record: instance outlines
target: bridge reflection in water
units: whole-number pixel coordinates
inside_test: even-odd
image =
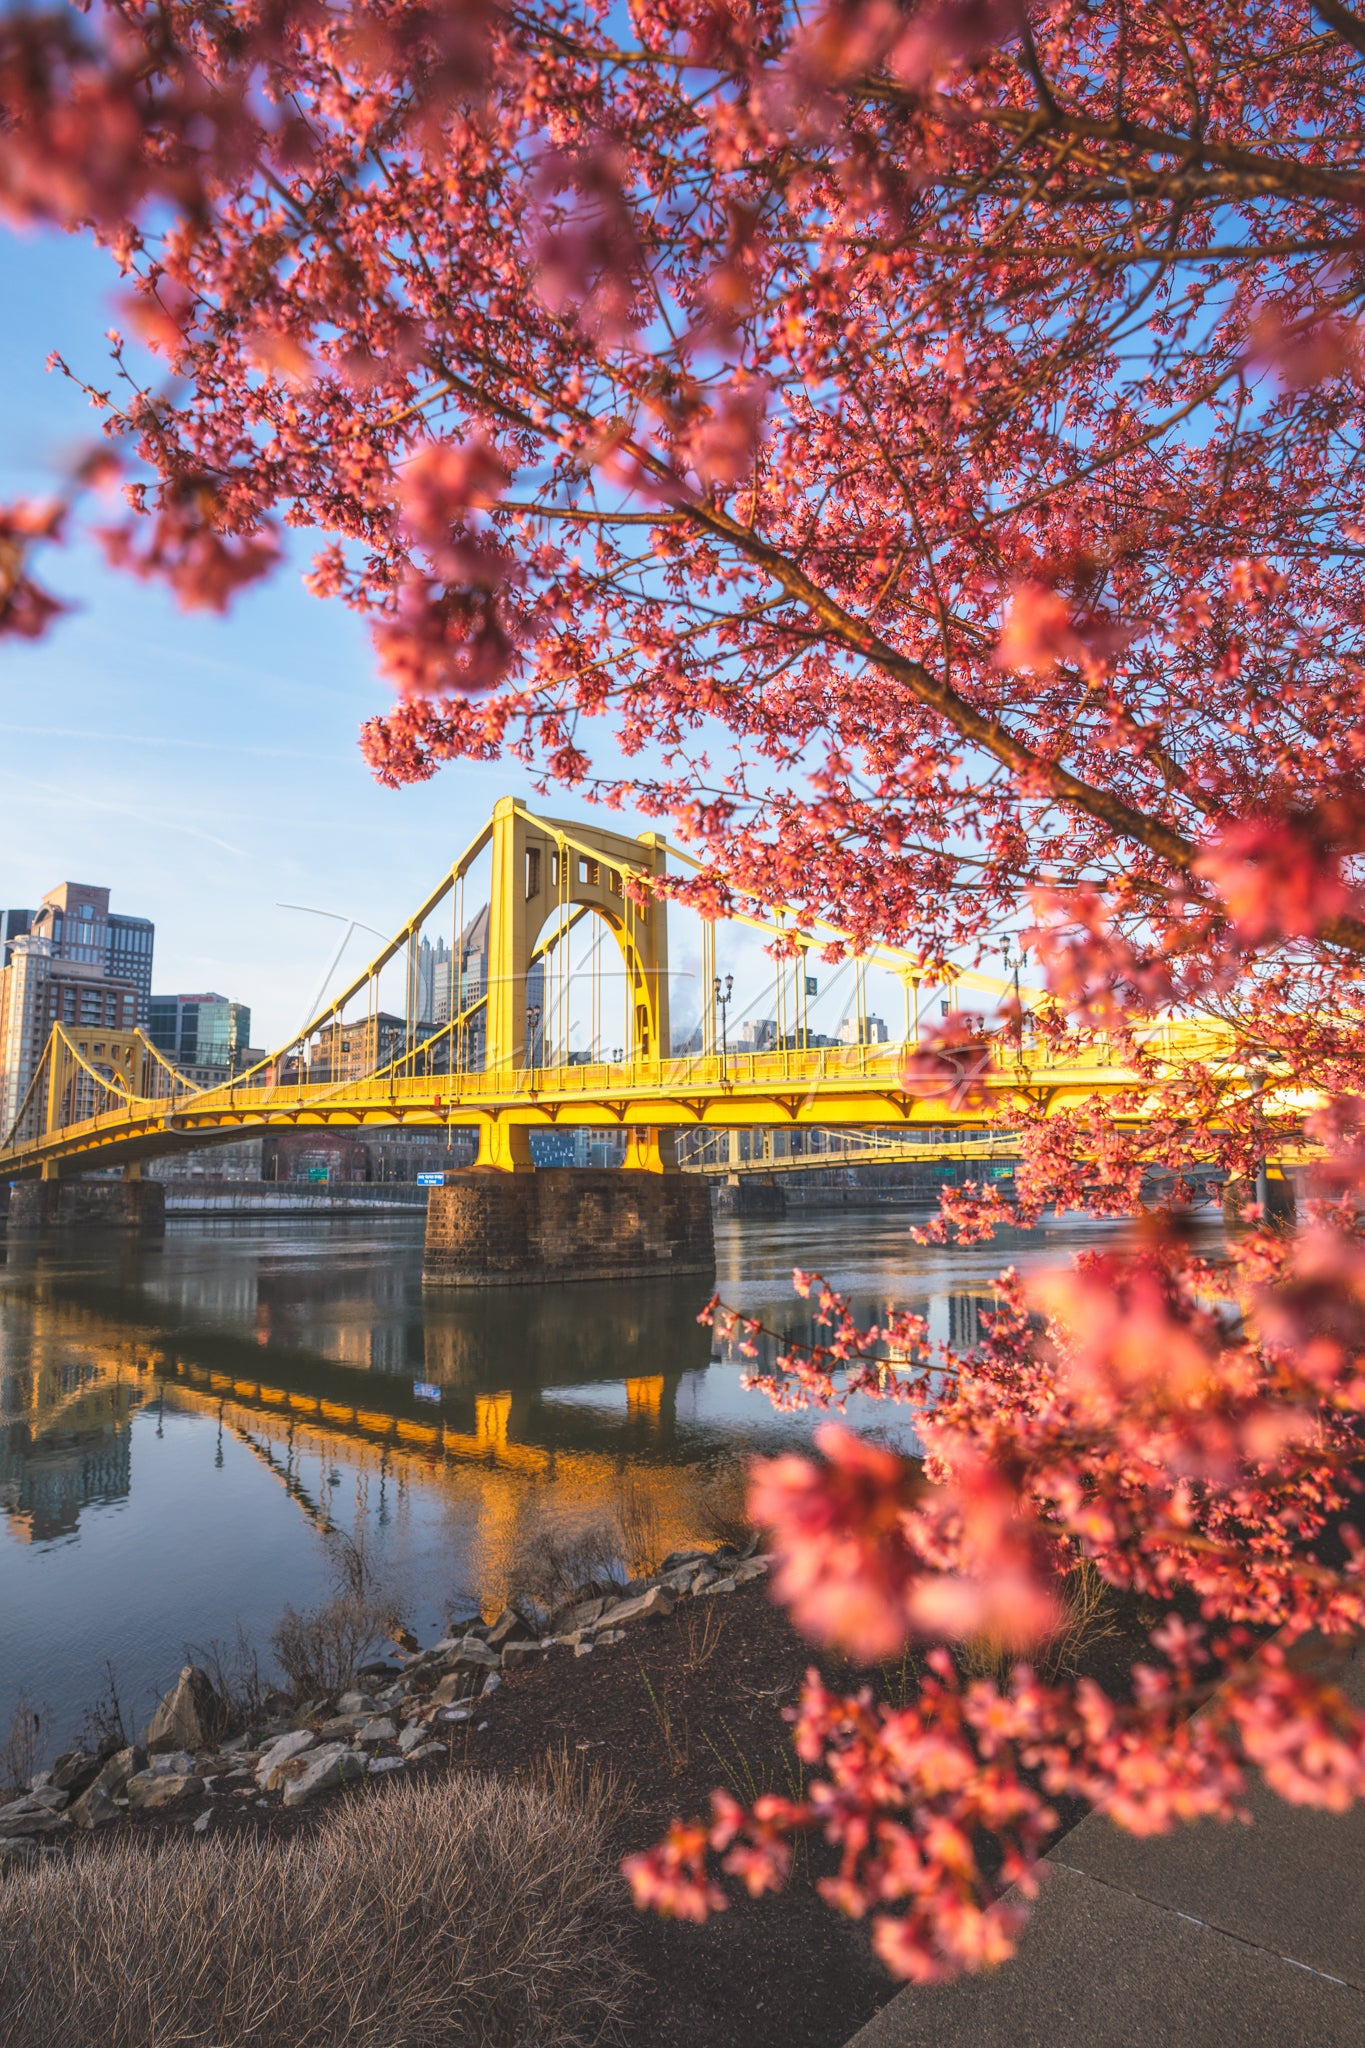
[[[25,1685],[60,1713],[76,1710],[94,1691],[108,1655],[137,1711],[189,1643],[232,1636],[239,1617],[261,1643],[286,1602],[307,1603],[326,1590],[322,1536],[330,1526],[362,1530],[424,1629],[500,1601],[524,1576],[528,1554],[544,1536],[620,1549],[643,1538],[660,1551],[715,1539],[736,1505],[740,1456],[804,1439],[808,1426],[740,1388],[742,1366],[695,1321],[706,1287],[687,1280],[434,1296],[422,1293],[419,1224],[384,1219],[294,1226],[283,1240],[261,1229],[170,1233],[163,1246],[10,1244],[0,1286],[0,1718]],[[836,1216],[721,1233],[722,1285],[791,1336],[810,1335],[809,1306],[790,1293],[791,1265],[811,1262],[812,1231],[835,1269],[854,1267],[858,1307],[879,1314],[889,1299],[930,1312],[936,1335],[969,1341],[999,1254],[988,1246],[961,1272],[907,1245],[904,1218]]]

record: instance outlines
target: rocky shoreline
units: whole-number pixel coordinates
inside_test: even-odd
[[[452,1755],[456,1731],[486,1728],[505,1675],[565,1653],[577,1659],[623,1641],[636,1625],[671,1615],[681,1601],[719,1598],[763,1577],[769,1568],[754,1538],[742,1551],[731,1545],[670,1555],[656,1573],[620,1585],[595,1583],[570,1595],[546,1615],[508,1606],[492,1623],[474,1622],[463,1633],[422,1649],[406,1634],[395,1640],[395,1658],[364,1664],[344,1691],[297,1703],[280,1693],[269,1694],[252,1725],[222,1733],[223,1702],[205,1671],[187,1664],[151,1718],[142,1743],[68,1751],[33,1777],[28,1791],[0,1807],[0,1861],[26,1862],[64,1850],[90,1832],[148,1817],[169,1816],[204,1834],[224,1809],[298,1807],[340,1786]]]

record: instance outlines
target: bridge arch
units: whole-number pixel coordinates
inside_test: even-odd
[[[487,1066],[525,1068],[531,1057],[527,987],[538,938],[550,920],[579,912],[595,913],[609,929],[621,955],[627,987],[625,1056],[633,1061],[667,1058],[670,1052],[666,920],[662,901],[634,902],[627,887],[630,876],[653,877],[665,873],[666,848],[659,835],[647,834],[638,839],[528,814],[512,798],[503,798],[494,811],[491,840],[492,868],[490,899],[498,914],[490,918],[487,999]]]

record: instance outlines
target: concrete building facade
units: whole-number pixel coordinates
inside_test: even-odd
[[[45,895],[36,911],[8,910],[0,914],[3,964],[0,968],[0,1131],[7,1133],[24,1098],[54,1023],[75,1031],[129,1033],[147,1021],[154,938],[152,921],[111,913],[109,889],[67,881]]]

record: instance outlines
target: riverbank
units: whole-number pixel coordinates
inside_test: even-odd
[[[766,1595],[766,1561],[749,1545],[694,1552],[624,1586],[587,1586],[535,1626],[512,1611],[427,1648],[411,1647],[368,1663],[341,1689],[297,1702],[266,1694],[248,1727],[201,1742],[216,1709],[205,1679],[187,1672],[153,1717],[146,1744],[65,1757],[21,1806],[0,1811],[0,1835],[17,1844],[0,1861],[16,1883],[33,1863],[67,1856],[76,1842],[158,1844],[229,1835],[269,1844],[321,1824],[336,1804],[382,1784],[444,1782],[452,1772],[530,1782],[554,1754],[618,1779],[623,1794],[611,1831],[616,1859],[656,1842],[674,1816],[705,1813],[713,1786],[748,1801],[764,1791],[798,1794],[803,1780],[784,1718],[813,1662],[836,1685],[868,1684],[894,1702],[913,1696],[914,1662],[856,1674],[835,1657],[818,1658]],[[738,1903],[700,1929],[629,1915],[619,1936],[634,1974],[628,2038],[672,2048],[839,2048],[897,1989],[870,1954],[864,1930],[829,1911],[813,1889],[823,1867],[817,1843],[780,1897]],[[1074,1646],[1079,1667],[1113,1687],[1141,1637],[1141,1617],[1113,1602],[1103,1623]]]

